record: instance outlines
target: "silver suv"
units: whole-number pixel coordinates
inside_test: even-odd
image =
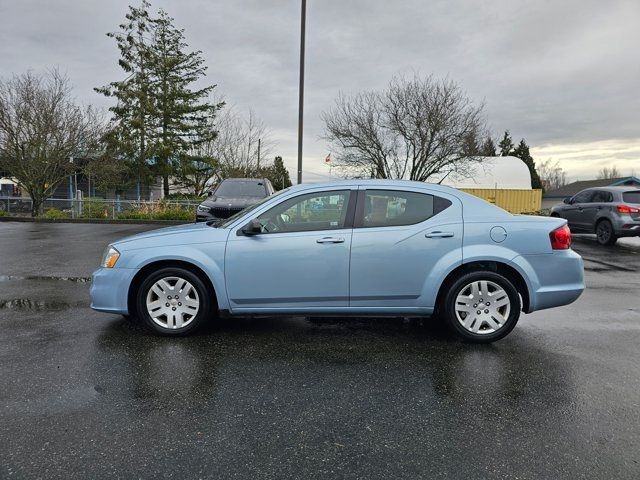
[[[620,187],[603,187],[586,189],[573,196],[564,199],[564,203],[553,206],[550,216],[567,219],[571,230],[576,233],[596,233],[597,241],[602,245],[613,245],[619,237],[640,236],[640,190],[632,187],[618,186]]]

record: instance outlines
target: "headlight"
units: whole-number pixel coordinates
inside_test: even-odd
[[[199,212],[204,212],[202,213],[209,212],[209,210],[210,210],[208,206],[201,204],[202,205],[198,205],[197,210]]]
[[[119,258],[120,254],[113,246],[108,246],[104,253],[101,266],[107,268],[113,268]]]

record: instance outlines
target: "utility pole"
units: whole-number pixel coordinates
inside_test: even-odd
[[[300,63],[299,86],[299,108],[298,131],[298,163],[297,180],[298,184],[302,183],[302,163],[303,141],[303,117],[304,95],[304,76],[305,54],[306,7],[306,0],[301,0],[301,26],[300,49]]]
[[[260,166],[261,148],[261,140],[259,137],[258,141],[257,158],[257,167],[259,170]]]

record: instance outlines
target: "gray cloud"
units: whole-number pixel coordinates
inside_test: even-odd
[[[339,91],[382,88],[394,73],[413,70],[457,80],[478,102],[485,100],[488,122],[497,133],[509,127],[516,138],[524,137],[533,145],[558,145],[614,139],[640,139],[640,65],[638,49],[640,42],[640,4],[637,0],[487,1],[458,0],[389,2],[384,0],[308,0],[308,21],[305,156],[308,170],[323,172],[322,160],[326,154],[319,114],[329,106]],[[203,50],[209,66],[209,81],[219,84],[219,92],[240,109],[252,108],[277,134],[280,151],[291,168],[295,165],[296,145],[299,20],[299,0],[180,0],[157,0],[153,6],[165,8],[185,30],[192,47]],[[0,0],[0,75],[57,66],[68,72],[82,101],[107,107],[110,101],[92,92],[93,87],[121,77],[114,43],[104,35],[122,21],[128,2],[89,0]]]

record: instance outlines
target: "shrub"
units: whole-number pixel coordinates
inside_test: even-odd
[[[41,217],[46,219],[53,220],[57,220],[66,219],[70,218],[70,214],[56,208],[48,208]]]
[[[194,209],[175,205],[170,205],[163,201],[152,203],[145,203],[137,205],[130,209],[117,214],[119,219],[139,220],[168,220],[191,221],[195,219]]]
[[[99,200],[85,200],[83,204],[81,217],[91,219],[102,219],[110,217],[110,205],[106,203]]]
[[[0,209],[0,217],[6,217],[10,215],[5,211]]]

